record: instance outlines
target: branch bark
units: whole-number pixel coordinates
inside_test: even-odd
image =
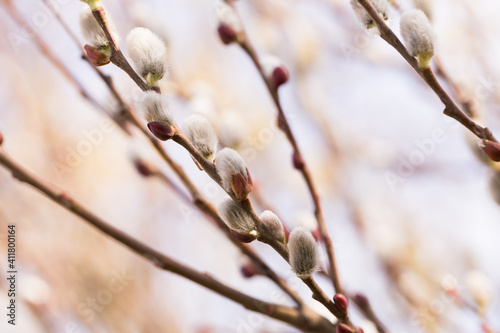
[[[229,230],[224,223],[220,220],[214,207],[207,213],[205,208],[212,206],[201,194],[181,167],[170,157],[161,144],[145,127],[139,119],[133,110],[124,100],[114,85],[112,78],[105,74],[99,69],[91,65],[91,66],[108,87],[113,96],[115,97],[120,107],[119,120],[115,117],[91,96],[85,88],[67,68],[62,63],[39,36],[34,32],[33,37],[35,43],[45,57],[69,80],[92,105],[101,110],[112,119],[130,136],[130,133],[123,122],[127,120],[138,128],[149,140],[154,148],[179,178],[191,194],[191,198],[197,207],[208,216],[211,216],[215,223],[228,237],[231,242],[243,252],[255,265],[261,269],[262,274],[267,276],[300,306],[303,306],[303,301],[274,270],[266,264],[263,260],[254,250],[238,241],[230,234]],[[52,11],[57,19],[76,44],[82,51],[82,57],[87,60],[82,48],[77,38],[56,12]],[[26,22],[14,7],[9,6],[7,9],[15,21],[20,25],[26,24]],[[178,192],[182,197],[184,192]],[[52,10],[52,6],[47,7]]]

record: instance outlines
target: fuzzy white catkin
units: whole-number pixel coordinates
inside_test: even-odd
[[[130,57],[134,63],[136,71],[143,77],[145,77],[149,74],[151,74],[160,80],[166,73],[168,68],[167,61],[167,50],[163,41],[147,28],[138,27],[130,31],[127,37],[127,45]]]
[[[409,53],[415,57],[420,56],[418,57],[430,58],[434,53],[434,44],[433,46],[434,34],[430,23],[424,12],[418,9],[414,9],[405,12],[401,17],[400,24],[401,34],[404,40]]]
[[[170,125],[174,123],[174,119],[172,114],[169,108],[167,98],[163,95],[151,90],[147,91],[141,92],[136,104],[138,110],[143,117],[149,122],[158,122],[165,123]]]
[[[218,210],[219,214],[221,218],[230,229],[238,233],[246,235],[251,235],[256,236],[257,232],[255,223],[251,216],[244,210],[243,210],[239,204],[235,202],[231,199],[227,198],[219,205]]]
[[[357,18],[363,25],[367,29],[372,28],[375,24],[373,19],[361,4],[356,0],[351,0],[351,5]],[[370,1],[381,17],[385,20],[389,20],[389,4],[387,0],[370,0]]]
[[[217,148],[218,140],[216,133],[214,129],[210,123],[205,117],[198,115],[191,115],[185,119],[183,125],[183,129],[185,133],[188,138],[198,151],[202,154],[204,158],[212,162],[213,162]]]
[[[108,40],[103,30],[93,15],[91,10],[89,6],[85,5],[82,9],[80,13],[79,21],[82,34],[87,43],[92,46],[98,49],[105,46],[109,44]],[[111,34],[115,39],[118,43],[118,35],[116,31],[115,27],[112,21],[108,17],[108,25]]]
[[[300,278],[306,278],[318,270],[320,264],[318,246],[310,231],[302,227],[296,227],[291,231],[289,238],[288,245],[290,256],[290,264],[295,274]]]
[[[217,172],[222,181],[222,185],[225,191],[231,193],[233,192],[231,185],[232,175],[240,173],[242,174],[247,182],[249,181],[248,175],[245,163],[242,157],[235,150],[228,148],[224,148],[217,154],[215,162]]]
[[[271,211],[267,210],[263,212],[262,212],[259,218],[262,222],[266,229],[270,234],[274,239],[283,240],[285,239],[285,235],[283,225],[278,216]]]
[[[432,19],[432,9],[433,1],[431,0],[414,0],[415,6],[415,8],[422,10],[431,21]]]

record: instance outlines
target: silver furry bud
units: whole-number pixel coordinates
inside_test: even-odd
[[[294,272],[299,278],[303,279],[308,277],[318,270],[320,264],[318,246],[310,231],[302,227],[297,227],[292,230],[289,239],[288,246],[290,254],[290,264]]]

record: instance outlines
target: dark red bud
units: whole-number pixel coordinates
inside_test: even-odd
[[[153,135],[160,140],[165,141],[166,141],[172,138],[175,133],[175,132],[174,128],[170,125],[163,123],[154,121],[148,123],[147,126]]]
[[[2,133],[0,131],[0,145],[2,145],[4,141],[4,138]]]
[[[253,263],[247,263],[243,265],[240,270],[242,275],[246,278],[251,278],[256,275],[260,273]]]
[[[233,174],[232,177],[231,183],[231,187],[236,197],[240,200],[241,200],[245,199],[252,190],[252,186],[245,178],[241,173],[237,173],[239,174]]]
[[[340,312],[345,315],[348,311],[348,301],[346,297],[342,294],[338,293],[339,294],[335,294],[333,298],[335,305]]]
[[[140,159],[136,159],[134,162],[136,169],[142,176],[148,177],[152,175],[154,173],[149,164]]]
[[[93,66],[97,67],[105,65],[109,63],[110,63],[110,59],[106,54],[88,44],[84,46],[84,48],[87,54],[87,57],[89,61]]]
[[[277,66],[273,71],[271,75],[271,85],[276,89],[280,86],[285,83],[289,80],[289,73],[287,69],[283,66]]]
[[[293,165],[295,169],[299,170],[303,170],[305,165],[305,164],[301,156],[296,153],[298,152],[294,152],[292,156]]]
[[[354,333],[354,332],[348,325],[341,323],[339,323],[336,329],[336,333]]]
[[[236,41],[237,41],[238,37],[238,33],[229,25],[224,23],[221,23],[218,28],[218,33],[221,40],[225,45],[227,45]]]
[[[500,162],[500,145],[499,143],[488,140],[483,139],[480,144],[480,147],[487,156],[492,160],[496,162]]]
[[[258,238],[256,237],[258,236],[251,235],[247,235],[241,234],[235,231],[231,230],[230,231],[231,233],[234,238],[243,243],[250,243]]]

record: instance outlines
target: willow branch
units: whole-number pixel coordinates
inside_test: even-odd
[[[498,142],[491,132],[487,127],[483,127],[478,124],[459,108],[440,85],[430,67],[423,68],[419,68],[417,60],[408,53],[407,49],[379,15],[369,0],[357,0],[365,9],[374,20],[380,32],[380,36],[399,53],[436,94],[445,106],[444,114],[456,120],[479,138],[488,140]]]
[[[278,115],[278,121],[279,127],[285,134],[293,150],[294,159],[300,162],[300,171],[305,181],[315,208],[315,215],[318,225],[318,229],[322,242],[324,245],[328,256],[330,268],[329,274],[336,292],[340,293],[344,292],[340,282],[334,251],[333,245],[327,230],[323,214],[322,207],[318,192],[307,164],[304,159],[288,121],[281,104],[277,90],[272,87],[264,72],[254,48],[246,35],[240,43],[241,47],[250,58],[258,71],[268,90],[277,109]]]
[[[81,218],[97,229],[114,239],[140,256],[162,269],[184,277],[221,295],[251,310],[288,323],[302,330],[310,330],[316,332],[333,332],[334,326],[325,319],[311,311],[303,312],[295,308],[280,305],[259,300],[230,287],[220,282],[206,273],[202,273],[175,260],[165,255],[107,223],[70,196],[66,192],[59,190],[30,173],[6,154],[4,149],[0,147],[0,163],[7,169],[11,171],[13,176],[20,181],[28,184],[40,191],[53,201]]]

